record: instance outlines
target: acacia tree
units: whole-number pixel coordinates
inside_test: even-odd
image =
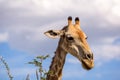
[[[49,57],[49,55],[45,55],[47,56],[38,56],[34,59],[33,60],[32,62],[28,62],[29,64],[33,64],[37,67],[39,68],[36,70],[36,76],[37,80],[46,80],[46,77],[48,73],[44,68],[43,70],[43,66],[41,65],[43,65],[43,61]]]

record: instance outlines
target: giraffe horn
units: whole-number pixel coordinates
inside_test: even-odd
[[[70,15],[68,18],[68,25],[72,24],[72,17]]]
[[[75,20],[75,24],[79,24],[78,25],[80,24],[79,17],[76,17]]]

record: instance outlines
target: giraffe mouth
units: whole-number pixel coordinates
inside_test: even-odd
[[[93,68],[94,66],[94,61],[93,60],[83,59],[81,60],[82,64],[82,67],[87,70],[89,70]]]

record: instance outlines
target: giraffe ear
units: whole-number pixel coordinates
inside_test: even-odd
[[[49,37],[54,39],[57,38],[58,38],[63,35],[64,31],[62,30],[50,30],[44,33],[44,34]]]

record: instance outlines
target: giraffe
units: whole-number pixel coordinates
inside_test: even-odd
[[[66,56],[68,53],[72,55],[78,59],[82,64],[82,67],[87,70],[89,70],[93,68],[94,66],[94,61],[93,54],[88,44],[86,38],[87,40],[87,37],[83,31],[81,30],[80,26],[80,22],[78,17],[75,18],[75,24],[72,24],[72,17],[68,17],[68,25],[63,28],[64,29],[58,30],[50,30],[45,32],[44,34],[49,37],[54,39],[56,38],[60,38],[59,43],[58,41],[58,46],[55,52],[55,54],[52,60],[49,70],[50,73],[47,76],[46,80],[61,80],[62,78],[62,72],[66,57]]]

